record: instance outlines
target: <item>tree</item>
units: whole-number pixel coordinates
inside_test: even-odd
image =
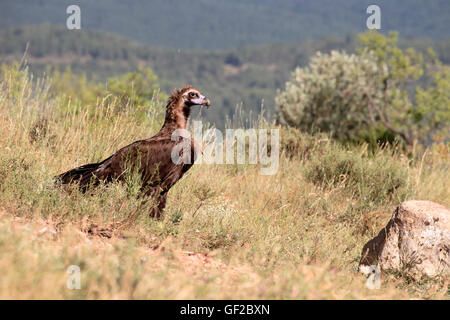
[[[86,74],[76,75],[72,71],[69,65],[63,73],[56,69],[52,70],[49,66],[46,73],[49,74],[52,81],[51,90],[52,95],[56,96],[60,94],[65,94],[68,99],[76,99],[83,104],[95,104],[100,99],[106,98],[107,102],[116,101],[122,110],[129,106],[137,108],[150,105],[150,102],[156,93],[159,93],[159,85],[157,81],[157,77],[150,68],[140,68],[136,71],[113,77],[108,78],[105,84],[88,80]],[[164,94],[158,98],[165,99]]]
[[[392,33],[387,37],[375,32],[369,32],[360,36],[360,45],[357,56],[333,51],[330,55],[318,53],[311,58],[309,67],[296,69],[287,83],[285,91],[277,94],[276,101],[280,122],[309,131],[314,130],[329,132],[338,139],[343,141],[374,140],[389,140],[389,136],[398,136],[409,146],[416,140],[425,143],[433,131],[448,127],[450,114],[449,107],[449,78],[448,67],[442,66],[430,48],[427,61],[412,49],[402,50],[397,47],[397,33]],[[419,80],[423,83],[430,78],[434,80],[431,86],[425,89],[418,87]]]
[[[118,98],[122,106],[132,105],[136,107],[145,105],[149,103],[155,93],[159,88],[157,81],[157,76],[153,73],[151,69],[145,68],[139,68],[138,71],[127,73],[121,76],[110,78],[107,81],[107,86],[105,94],[111,94],[113,98]]]
[[[431,71],[431,75],[433,80],[433,85],[426,89],[418,88],[417,87],[415,99],[416,107],[413,109],[412,114],[414,121],[417,126],[418,135],[425,137],[432,137],[436,141],[441,141],[449,138],[450,114],[450,67],[438,64],[439,68],[435,71]]]

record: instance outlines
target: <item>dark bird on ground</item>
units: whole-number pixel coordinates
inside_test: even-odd
[[[192,106],[201,105],[209,107],[210,101],[196,89],[190,86],[186,86],[180,90],[175,89],[168,100],[164,124],[156,135],[148,139],[137,141],[119,150],[113,155],[98,163],[87,164],[68,171],[56,177],[60,184],[64,185],[74,183],[78,183],[83,192],[102,182],[124,181],[126,174],[132,170],[138,171],[142,181],[142,194],[156,199],[156,207],[151,208],[150,217],[160,218],[165,205],[169,189],[189,170],[195,160],[199,146],[194,144],[194,140],[189,137],[183,135],[183,129],[187,130]],[[189,144],[189,148],[180,148],[180,142]],[[183,154],[183,150],[189,150],[191,154]],[[172,152],[174,147],[178,148]]]

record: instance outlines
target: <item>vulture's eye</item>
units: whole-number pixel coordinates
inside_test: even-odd
[[[190,92],[189,96],[190,94],[190,97],[196,97],[197,94],[193,92]]]

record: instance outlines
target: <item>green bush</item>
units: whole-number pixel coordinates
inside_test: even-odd
[[[321,150],[321,152],[312,152],[310,161],[306,163],[304,174],[308,181],[324,187],[346,187],[357,199],[378,204],[393,200],[403,201],[411,191],[411,186],[408,175],[408,165],[400,159],[396,159],[388,155],[386,150],[382,150],[377,154],[371,157],[363,148],[359,153],[356,149],[348,150],[338,145],[330,143],[328,147]]]
[[[450,70],[441,64],[431,49],[425,59],[411,48],[403,51],[396,46],[397,34],[392,32],[388,37],[372,32],[360,36],[361,46],[358,51],[358,55],[334,51],[329,54],[318,53],[312,57],[308,67],[295,69],[287,83],[285,90],[277,94],[276,103],[280,122],[300,129],[307,132],[327,132],[340,141],[360,142],[364,141],[374,144],[394,141],[395,137],[403,140],[405,144],[412,146],[415,140],[427,145],[434,134],[443,134],[448,138],[448,129],[450,118],[449,88]],[[425,90],[417,86],[431,81],[431,86]]]
[[[287,126],[288,127],[280,127],[280,148],[282,153],[286,156],[291,159],[296,158],[304,159],[308,157],[311,151],[316,148],[322,143],[328,141],[327,135],[313,135],[303,132],[296,128]]]
[[[285,91],[277,94],[276,101],[281,123],[296,127],[307,132],[328,132],[334,137],[342,141],[349,141],[361,136],[366,132],[367,127],[364,120],[367,101],[361,88],[366,86],[370,79],[374,77],[378,71],[375,61],[370,59],[334,51],[329,55],[318,52],[311,60],[308,68],[298,68],[293,72],[290,80],[286,85]]]

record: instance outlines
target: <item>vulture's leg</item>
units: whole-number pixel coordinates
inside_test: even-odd
[[[157,196],[156,199],[157,203],[156,206],[152,207],[151,211],[150,212],[150,217],[159,219],[160,221],[162,213],[166,205],[166,202],[168,193],[164,193],[164,194]]]
[[[167,199],[168,193],[164,193],[159,199],[158,210],[157,218],[159,219],[164,210],[166,205],[166,201]]]
[[[168,193],[163,191],[162,193],[160,187],[155,187],[157,188],[152,188],[148,190],[145,194],[147,196],[156,200],[156,205],[151,208],[150,211],[149,215],[152,219],[153,218],[161,219],[161,215],[165,207]]]

